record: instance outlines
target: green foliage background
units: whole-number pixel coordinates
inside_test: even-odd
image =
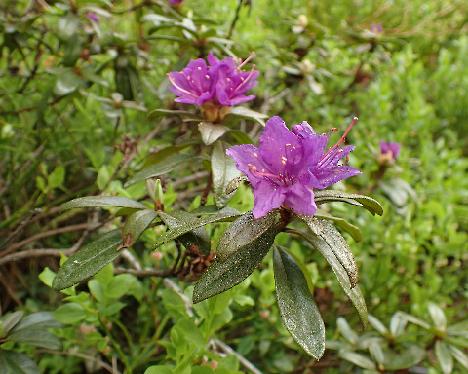
[[[294,344],[281,323],[276,305],[271,258],[243,284],[191,309],[185,303],[193,288],[188,281],[168,281],[158,277],[138,278],[130,274],[115,275],[109,266],[87,284],[62,295],[48,288],[58,267],[58,256],[27,256],[11,259],[11,255],[29,250],[69,248],[80,239],[82,231],[59,229],[88,223],[101,224],[105,231],[118,226],[119,218],[114,208],[105,213],[57,211],[58,205],[75,197],[103,193],[136,198],[145,196],[143,183],[125,187],[123,182],[137,172],[151,153],[198,135],[195,123],[181,123],[179,116],[154,114],[156,108],[176,109],[165,74],[183,68],[189,59],[214,51],[219,56],[230,52],[244,58],[255,52],[254,64],[261,73],[251,108],[269,115],[281,115],[289,125],[306,120],[318,131],[345,127],[347,118],[356,113],[360,120],[347,141],[357,146],[349,161],[364,173],[346,183],[348,190],[370,193],[384,205],[385,215],[377,218],[352,208],[334,205],[331,211],[360,227],[364,238],[359,244],[347,238],[360,266],[360,282],[371,314],[387,323],[397,310],[428,320],[428,302],[441,306],[451,325],[466,318],[467,207],[466,153],[468,125],[468,71],[467,4],[462,1],[255,0],[242,2],[232,36],[227,37],[239,2],[186,0],[179,9],[170,8],[165,1],[5,1],[0,6],[0,267],[1,315],[18,309],[28,313],[51,310],[64,327],[56,331],[63,344],[60,356],[49,350],[8,342],[1,348],[33,356],[43,373],[78,373],[112,367],[112,361],[123,372],[142,372],[151,365],[164,365],[148,373],[234,373],[247,370],[237,356],[220,354],[225,343],[266,373],[343,372],[365,368],[331,350],[317,365]],[[305,244],[280,237],[305,269],[327,327],[329,340],[343,340],[343,331],[336,327],[336,317],[344,317],[355,330],[362,330],[356,314],[332,277],[327,264]],[[195,164],[164,179],[166,209],[199,207],[201,190],[205,187],[206,177],[177,186],[177,181],[200,170]],[[434,373],[447,371],[433,345],[439,338],[410,326],[404,336],[404,343],[416,344],[428,353],[418,365]],[[164,245],[156,257],[148,250],[159,232],[152,230],[131,251],[147,268],[170,268],[175,255],[174,244]],[[397,162],[382,175],[378,174],[379,141],[401,142],[402,152]],[[248,187],[242,186],[229,204],[243,211],[251,209],[253,199]],[[156,22],[147,15],[155,13],[179,21]],[[220,236],[222,225],[209,229],[215,243]],[[467,348],[466,335],[454,339],[458,347]],[[85,16],[95,10],[100,20],[95,24]],[[188,33],[183,27],[190,18],[196,30]],[[457,360],[452,372],[464,372]],[[56,235],[39,236],[51,230],[58,230]],[[251,121],[240,125],[250,129]]]

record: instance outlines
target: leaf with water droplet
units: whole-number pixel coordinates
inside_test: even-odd
[[[287,252],[281,248],[275,246],[273,254],[274,273],[277,298],[279,307],[284,324],[295,340],[308,354],[319,360],[323,354],[325,349],[325,325],[311,293],[308,287],[307,282],[302,272],[291,256]]]
[[[156,242],[154,244],[154,248],[156,248],[187,233],[205,225],[217,222],[223,222],[230,221],[242,214],[235,209],[227,207],[220,210],[214,214],[205,215],[199,218],[197,217],[186,221],[157,238]]]
[[[140,209],[144,209],[146,207],[138,202],[134,200],[124,197],[114,196],[89,196],[87,197],[77,198],[70,201],[66,203],[61,206],[62,209],[80,208],[87,207],[120,207]]]
[[[365,327],[367,324],[367,309],[365,301],[361,291],[358,285],[352,287],[349,276],[342,264],[337,258],[334,252],[331,248],[329,244],[309,230],[308,232],[301,232],[301,235],[315,248],[322,254],[330,265],[341,287],[355,307]]]
[[[119,230],[114,230],[105,234],[95,241],[88,244],[79,251],[68,258],[66,262],[61,266],[53,282],[52,287],[57,290],[64,289],[89,278],[120,255],[119,249],[122,243],[122,237]]]
[[[358,283],[358,268],[355,262],[354,257],[347,243],[331,222],[323,219],[318,219],[314,217],[304,216],[299,217],[305,222],[312,233],[322,239],[329,247],[348,275],[352,288]]]
[[[317,205],[319,205],[330,202],[344,202],[351,205],[363,207],[373,214],[382,215],[383,213],[383,209],[379,202],[372,198],[368,196],[356,194],[351,194],[346,192],[333,190],[322,190],[320,191],[314,191],[315,195],[314,199]]]
[[[151,223],[158,215],[155,211],[148,209],[142,209],[144,210],[139,210],[130,215],[123,228],[123,238],[131,238],[131,242],[125,243],[129,246],[133,245],[137,241],[140,236],[148,227]]]
[[[277,232],[267,231],[255,238],[250,242],[244,242],[244,245],[236,248],[235,251],[230,251],[223,256],[221,260],[217,258],[205,272],[195,285],[193,293],[193,302],[197,303],[231,288],[246,279],[254,270],[268,252],[272,245]]]

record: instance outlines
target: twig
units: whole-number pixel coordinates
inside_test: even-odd
[[[226,39],[230,39],[231,38],[237,22],[239,20],[240,12],[241,9],[244,2],[244,0],[238,0],[238,4],[236,8],[234,17],[232,21],[231,22],[227,35]]]
[[[262,374],[262,372],[255,367],[255,365],[246,358],[232,349],[232,348],[223,342],[218,339],[212,339],[210,342],[212,345],[228,355],[232,355],[236,356],[239,361],[244,367],[250,371],[255,374]]]
[[[140,263],[139,263],[137,258],[127,249],[125,249],[121,251],[121,256],[132,266],[134,270],[139,271],[143,270],[142,269]]]
[[[62,254],[68,256],[72,254],[80,248],[89,232],[90,231],[85,231],[79,241],[72,246],[68,248],[61,249],[51,248],[47,248],[31,249],[11,254],[0,258],[0,266],[10,262],[15,262],[27,258],[41,257],[48,256],[60,257]]]
[[[29,244],[38,240],[41,239],[59,234],[70,232],[85,230],[92,230],[98,227],[96,225],[92,226],[88,223],[84,223],[80,224],[72,225],[51,230],[39,233],[35,235],[20,242],[14,243],[1,253],[2,256],[4,256],[27,244]]]
[[[178,179],[173,182],[172,185],[174,188],[180,185],[186,184],[193,181],[207,177],[209,174],[209,172],[205,171],[201,171]]]

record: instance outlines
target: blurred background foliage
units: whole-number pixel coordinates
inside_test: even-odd
[[[153,364],[151,373],[233,373],[259,370],[266,373],[335,373],[409,370],[416,373],[460,373],[468,371],[466,314],[467,208],[468,56],[467,3],[461,0],[431,1],[339,0],[316,1],[296,0],[186,0],[177,8],[162,0],[2,0],[0,9],[0,315],[0,372],[16,359],[21,368],[38,366],[43,373],[119,372],[140,373]],[[189,281],[117,273],[110,265],[92,280],[62,296],[49,288],[62,250],[71,250],[99,230],[110,230],[120,219],[113,208],[105,213],[77,211],[61,212],[57,206],[74,197],[101,193],[140,198],[145,194],[142,183],[124,188],[124,181],[143,165],[148,155],[198,136],[195,125],[170,114],[154,113],[154,108],[178,109],[168,88],[167,72],[182,69],[190,59],[210,53],[218,55],[255,56],[253,61],[261,73],[251,109],[270,115],[281,115],[289,124],[307,120],[318,132],[343,127],[353,113],[361,119],[347,140],[357,146],[349,161],[364,172],[346,183],[350,190],[371,194],[383,204],[386,212],[380,219],[338,204],[331,210],[362,228],[363,240],[357,244],[347,237],[361,268],[361,284],[371,314],[380,320],[365,331],[321,258],[303,243],[283,240],[307,271],[325,322],[331,349],[318,364],[298,349],[281,324],[275,300],[271,260],[235,289],[193,307],[187,301],[192,289]],[[194,165],[163,178],[166,209],[198,207],[208,173]],[[50,311],[62,325],[40,322],[44,328],[51,328],[62,343],[31,344],[31,340],[10,339],[7,327],[23,323],[8,312],[30,313]],[[158,231],[152,231],[131,249],[129,256],[152,268],[168,268],[174,260],[174,244],[167,244],[154,254],[148,250]],[[401,156],[393,165],[383,167],[379,160],[379,141],[396,141],[402,144]],[[252,207],[252,194],[243,185],[229,204],[244,211]],[[407,361],[393,367],[387,363],[404,351],[411,352]],[[259,129],[246,120],[240,126],[254,137]],[[210,231],[215,243],[221,232],[219,225]],[[409,314],[413,323],[396,312]]]

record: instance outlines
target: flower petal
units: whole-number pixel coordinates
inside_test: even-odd
[[[269,167],[272,172],[278,174],[285,169],[286,164],[293,165],[297,162],[297,154],[301,154],[302,152],[298,137],[291,132],[286,126],[284,121],[278,116],[274,116],[267,121],[265,128],[260,137],[259,142],[259,152],[263,160]]]
[[[245,174],[248,178],[254,188],[263,178],[254,170],[260,171],[265,168],[265,166],[259,156],[258,149],[254,145],[248,144],[244,144],[231,147],[227,149],[226,154],[233,159],[236,163],[236,167]]]
[[[298,214],[309,215],[314,215],[317,209],[314,199],[314,194],[312,189],[308,188],[300,183],[296,183],[287,189],[286,196],[285,205],[291,208],[294,212]]]
[[[356,175],[361,174],[361,171],[355,168],[347,166],[337,166],[337,167],[326,169],[316,169],[313,173],[314,175],[320,183],[320,186],[313,186],[316,188],[323,189],[342,180]]]
[[[253,216],[257,219],[265,215],[272,210],[280,207],[283,203],[285,199],[285,195],[283,189],[274,184],[264,180],[263,180],[255,185],[253,189],[254,195],[254,203]]]

